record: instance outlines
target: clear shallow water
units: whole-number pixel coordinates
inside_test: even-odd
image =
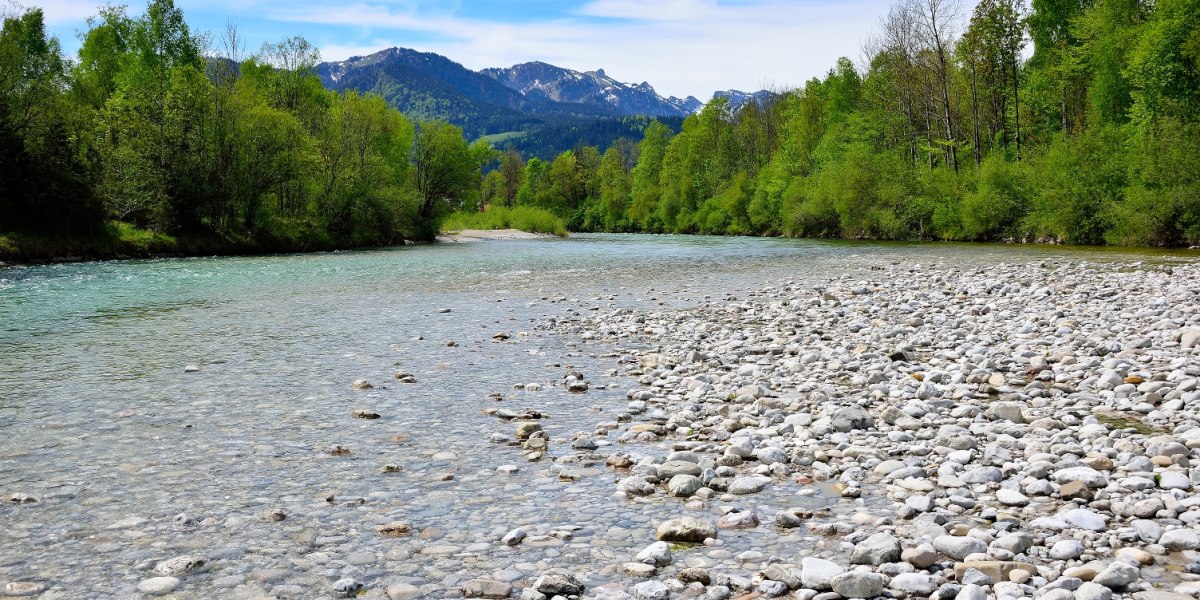
[[[369,583],[394,578],[453,592],[463,579],[526,566],[568,565],[602,580],[650,540],[664,501],[634,503],[612,498],[614,474],[601,469],[573,483],[559,482],[547,463],[525,464],[518,449],[486,442],[488,435],[513,428],[483,413],[484,408],[535,408],[551,415],[543,425],[558,439],[616,417],[633,382],[604,375],[615,363],[571,339],[540,334],[534,327],[543,318],[596,306],[683,307],[705,295],[736,294],[776,282],[860,274],[883,262],[984,268],[999,262],[1079,260],[1169,262],[1181,254],[1023,246],[883,244],[735,238],[632,236],[577,236],[567,240],[499,241],[339,253],[245,258],[163,259],[0,269],[0,494],[29,493],[42,500],[34,505],[0,505],[0,581],[30,579],[89,597],[124,595],[146,576],[143,563],[189,552],[223,556],[179,590],[186,597],[213,597],[211,585],[220,577],[274,567],[290,575],[256,585],[264,589],[287,582],[325,593],[332,578],[349,574]],[[488,542],[517,524],[536,530],[564,524],[583,527],[568,544],[434,555],[420,554],[432,547]],[[554,386],[568,364],[578,368],[594,383],[592,392],[571,395]],[[408,521],[424,535],[396,540],[376,537],[374,525],[395,520]],[[760,494],[748,502],[782,508],[790,493]],[[384,415],[377,422],[352,419],[355,408],[370,408]],[[259,513],[277,507],[291,515],[282,523],[266,522]],[[419,383],[404,386],[390,379],[397,369],[414,373]],[[324,501],[329,494],[368,500],[350,507]],[[513,391],[513,383],[546,383],[543,393]],[[522,472],[505,478],[493,471],[503,463],[520,464]],[[754,532],[729,539],[734,549],[756,544]],[[349,388],[360,377],[373,381],[377,389],[360,393]],[[351,456],[329,456],[333,444],[349,446]],[[401,474],[381,475],[383,464],[402,465]],[[172,520],[182,512],[198,522],[184,527]],[[375,554],[375,561],[344,561],[356,553]],[[570,454],[566,444],[552,444],[552,455]],[[501,330],[514,336],[508,343],[492,341]],[[438,451],[452,452],[454,459],[434,459]]]

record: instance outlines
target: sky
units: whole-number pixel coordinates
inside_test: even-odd
[[[610,77],[630,83],[650,82],[661,95],[694,96],[706,101],[716,90],[790,89],[813,77],[823,76],[841,55],[860,61],[862,44],[889,8],[891,0],[378,0],[342,2],[326,0],[176,0],[193,31],[219,33],[232,21],[251,49],[298,34],[320,49],[323,60],[340,60],[394,46],[441,54],[471,69],[508,66],[536,60],[585,72],[603,68]],[[22,0],[25,5],[43,8],[49,30],[71,54],[79,48],[78,32],[86,29],[86,18],[97,13],[98,0]],[[129,14],[140,15],[146,7],[139,2],[130,2]]]

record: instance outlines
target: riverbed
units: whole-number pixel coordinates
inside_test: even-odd
[[[568,569],[593,587],[634,582],[621,567],[650,542],[659,521],[688,512],[677,497],[628,498],[613,493],[617,475],[600,460],[572,459],[571,438],[625,412],[635,380],[615,360],[632,349],[617,341],[595,343],[544,324],[608,310],[678,311],[782,283],[867,278],[882,268],[919,270],[1091,262],[1109,269],[1156,268],[1195,261],[1195,254],[967,244],[887,244],[703,237],[583,235],[567,239],[498,240],[365,251],[265,257],[162,259],[0,269],[0,473],[0,583],[49,598],[131,598],[164,560],[200,556],[203,564],[183,569],[169,593],[180,598],[247,597],[334,598],[338,581],[353,580],[369,597],[461,597],[464,582],[479,578],[526,587],[549,568]],[[803,553],[843,560],[844,547],[806,529],[778,532],[766,527],[721,538],[721,545],[679,555],[680,563],[703,568],[734,562],[751,572],[774,556]],[[768,488],[751,501],[764,514],[797,504],[851,515],[871,498],[846,501],[822,486],[797,482]],[[500,409],[541,412],[550,450],[536,463],[512,440],[514,425],[491,414]],[[667,439],[627,444],[641,452],[670,453],[674,442]],[[500,542],[501,536],[520,526],[530,537],[515,547]],[[587,391],[569,392],[565,380],[576,373],[588,382]],[[411,529],[401,536],[376,531],[394,522]],[[719,501],[698,510],[719,515]]]

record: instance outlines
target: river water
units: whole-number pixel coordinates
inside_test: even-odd
[[[983,268],[1003,261],[1171,261],[1173,254],[1023,246],[886,244],[705,237],[582,235],[564,239],[445,244],[367,251],[262,257],[143,260],[0,268],[0,495],[0,582],[31,582],[49,589],[43,597],[131,597],[157,561],[186,553],[205,557],[208,564],[176,590],[179,597],[323,597],[337,578],[353,577],[374,592],[454,597],[465,580],[479,576],[527,583],[551,565],[573,569],[592,584],[622,580],[617,568],[651,540],[659,519],[686,511],[676,498],[637,502],[613,497],[615,475],[603,465],[574,464],[579,479],[561,482],[549,460],[526,464],[519,448],[488,441],[494,433],[512,436],[513,426],[483,412],[492,408],[542,410],[553,456],[570,456],[569,435],[616,418],[636,382],[616,373],[615,351],[537,329],[545,318],[598,308],[682,309],[705,296],[734,296],[768,284],[862,274],[883,263],[912,264],[915,278],[927,266]],[[752,531],[688,560],[699,565],[757,547]],[[582,372],[593,386],[586,394],[569,394],[559,384],[568,367]],[[496,539],[517,525],[537,536],[517,549],[499,545]],[[414,533],[402,538],[380,537],[374,527],[394,520],[411,524]],[[797,504],[793,489],[755,497],[758,505]],[[376,410],[379,420],[354,419],[354,409]],[[38,499],[28,505],[6,502],[15,493]],[[418,380],[405,385],[392,378],[401,369]],[[358,378],[375,383],[370,391],[350,388]],[[770,539],[803,544],[802,533]],[[543,392],[514,390],[526,383],[540,383]],[[288,515],[282,522],[262,517],[275,509]],[[505,463],[521,468],[515,475],[496,473]],[[350,449],[349,455],[330,455],[336,444]],[[383,465],[399,465],[400,473],[382,473]]]

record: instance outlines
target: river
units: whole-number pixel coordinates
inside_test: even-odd
[[[463,581],[476,576],[527,582],[548,566],[569,566],[597,583],[621,578],[616,568],[653,538],[653,526],[673,499],[637,503],[612,497],[614,475],[602,465],[575,464],[576,480],[560,481],[550,460],[527,464],[516,447],[488,440],[495,433],[512,436],[513,426],[483,412],[491,408],[539,409],[552,439],[550,456],[570,455],[569,436],[617,416],[636,382],[617,373],[613,349],[599,349],[537,328],[545,318],[596,308],[682,309],[703,296],[733,296],[775,282],[841,275],[852,278],[882,263],[983,268],[1002,262],[1172,260],[1173,253],[999,245],[896,244],[630,235],[580,235],[564,240],[497,241],[302,255],[114,261],[0,269],[0,494],[27,494],[37,502],[0,505],[0,582],[32,582],[49,589],[42,597],[102,598],[131,596],[157,561],[185,554],[205,557],[207,564],[175,592],[182,598],[330,595],[333,580],[351,576],[377,594],[455,597]],[[583,373],[593,389],[573,395],[558,385],[568,367]],[[512,549],[495,542],[516,525],[535,535],[530,543]],[[400,538],[378,536],[374,527],[396,521],[412,524],[413,534]],[[737,553],[756,547],[749,534],[721,551]],[[352,418],[354,409],[376,410],[377,421]],[[514,390],[514,384],[540,383],[543,392]],[[395,382],[396,371],[410,372],[417,383]],[[797,501],[764,493],[759,503]],[[350,388],[358,378],[375,384],[369,391]],[[521,469],[510,476],[495,471],[507,463]],[[351,450],[347,456],[329,454],[339,444]],[[282,522],[263,516],[281,510]]]

